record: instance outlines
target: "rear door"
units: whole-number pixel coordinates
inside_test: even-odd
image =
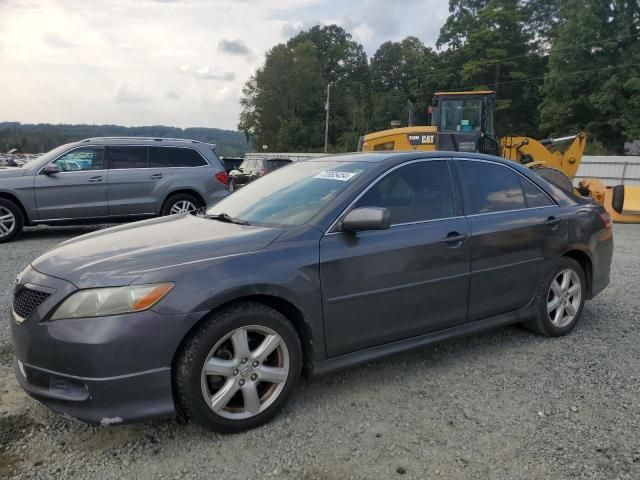
[[[518,309],[527,305],[532,299],[544,273],[567,240],[568,224],[559,207],[537,186],[518,172],[503,164],[480,160],[461,160],[456,162],[463,190],[465,210],[471,233],[471,276],[469,298],[469,321],[476,320]]]
[[[104,156],[104,146],[88,146],[74,149],[64,154],[53,162],[59,167],[60,173],[49,175],[40,172],[34,179],[34,190],[39,219],[45,220],[101,217],[107,215],[107,173]]]
[[[162,147],[132,146],[111,146],[106,148],[109,166],[108,181],[108,208],[110,216],[150,214],[157,214],[172,182],[172,173]]]
[[[460,324],[466,321],[470,254],[467,222],[456,210],[448,165],[445,160],[415,161],[398,167],[376,182],[352,207],[378,206],[390,209],[392,226],[388,230],[359,232],[355,235],[347,232],[332,232],[324,236],[320,245],[320,269],[322,285],[326,348],[330,357]]]

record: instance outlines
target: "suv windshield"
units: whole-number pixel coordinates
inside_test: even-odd
[[[272,226],[296,226],[306,223],[338,194],[350,185],[362,173],[372,168],[375,164],[363,162],[348,162],[314,161],[312,162],[299,162],[265,176],[228,196],[207,210],[207,215],[219,215],[224,213],[233,218],[243,220],[255,225]]]

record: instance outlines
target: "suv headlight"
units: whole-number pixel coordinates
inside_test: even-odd
[[[162,284],[135,285],[120,287],[86,289],[77,291],[66,299],[54,312],[51,318],[53,320],[107,316],[142,311],[151,307],[168,294],[174,285],[170,283],[160,283]]]

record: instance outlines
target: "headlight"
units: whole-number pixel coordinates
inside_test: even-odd
[[[93,317],[105,316],[136,312],[148,309],[164,297],[175,286],[169,282],[162,284],[138,285],[110,288],[96,288],[77,291],[69,297],[56,309],[51,318],[52,320]]]

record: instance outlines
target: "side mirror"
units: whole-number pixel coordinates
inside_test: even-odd
[[[60,169],[58,165],[53,163],[49,163],[44,167],[43,172],[46,175],[54,175],[60,173]]]
[[[349,212],[343,219],[341,225],[343,231],[353,232],[367,230],[384,230],[390,228],[391,222],[389,209],[377,207],[363,207],[361,208],[357,208]]]
[[[229,172],[229,176],[236,176],[241,174],[242,172],[236,169],[234,169]]]

